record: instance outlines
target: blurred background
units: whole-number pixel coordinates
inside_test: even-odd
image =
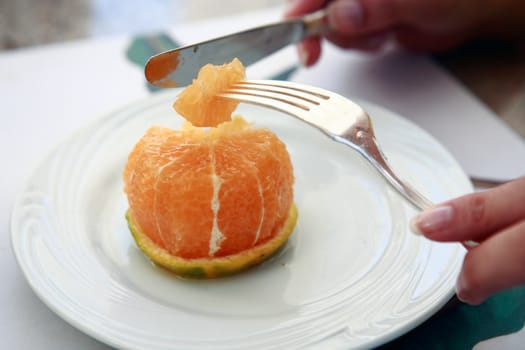
[[[217,1],[201,0],[49,0],[0,0],[0,50],[4,50],[67,41],[89,37],[130,33],[139,33],[152,32],[185,21],[198,20],[216,16],[223,16],[273,6],[286,4],[286,0],[223,0]]]

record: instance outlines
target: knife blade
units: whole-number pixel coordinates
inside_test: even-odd
[[[181,87],[190,84],[202,66],[209,63],[217,65],[232,61],[236,56],[246,66],[250,65],[290,44],[295,43],[306,37],[319,35],[327,31],[326,19],[324,9],[308,15],[250,29],[194,44],[167,51],[151,57],[145,65],[145,78],[152,84],[159,87]]]

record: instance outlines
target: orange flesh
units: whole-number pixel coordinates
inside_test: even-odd
[[[158,85],[165,87],[173,87],[177,86],[177,82],[173,81],[165,81],[161,82],[160,80],[166,76],[166,72],[175,71],[179,63],[179,52],[173,52],[168,55],[164,55],[158,56],[154,59],[156,63],[146,65],[145,70],[145,74],[148,80],[149,81]]]
[[[230,63],[219,66],[215,66],[208,64],[200,69],[197,79],[193,83],[184,89],[179,95],[173,106],[178,113],[195,126],[217,126],[219,123],[231,120],[232,113],[237,108],[238,102],[218,97],[216,95],[233,84],[244,79],[245,75],[245,70],[243,65],[237,58]]]
[[[208,132],[189,126],[182,131],[177,131],[156,127],[151,128],[131,153],[124,174],[125,186],[130,206],[130,212],[139,228],[155,243],[172,254],[184,258],[221,257],[247,250],[272,238],[279,232],[288,216],[292,203],[293,172],[290,159],[284,144],[268,129],[254,128],[239,117]]]

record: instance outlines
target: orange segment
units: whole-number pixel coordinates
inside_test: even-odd
[[[255,129],[245,128],[242,133],[232,131],[226,136],[219,141],[226,144],[228,148],[233,149],[242,150],[242,155],[246,162],[253,164],[257,170],[260,190],[264,199],[264,205],[263,218],[257,242],[262,242],[268,239],[272,234],[272,229],[281,218],[286,217],[293,199],[290,184],[294,183],[293,172],[290,159],[285,146],[275,135],[268,130],[262,133],[261,129]],[[234,122],[240,123],[243,119],[234,119]],[[226,123],[223,128],[227,128],[230,123]],[[281,206],[280,202],[285,202]]]
[[[156,169],[162,166],[168,161],[162,154],[159,148],[166,140],[171,133],[170,129],[158,127],[154,127],[149,129],[137,144],[129,156],[124,172],[124,179],[125,189],[130,207],[130,213],[136,218],[137,224],[141,229],[149,233],[149,236],[154,243],[164,248],[163,240],[160,237],[156,225],[155,216],[153,208],[154,196],[154,189],[150,184],[156,179]]]
[[[253,247],[259,234],[264,212],[264,201],[256,167],[245,159],[241,153],[222,145],[215,145],[216,174],[220,180],[221,184],[218,198],[220,206],[217,215],[218,228],[223,234],[225,238],[216,254],[218,256],[230,255]]]
[[[211,168],[209,147],[205,145],[196,144],[192,145],[180,145],[185,152],[158,170],[156,180],[153,184],[154,192],[154,210],[157,226],[165,248],[172,254],[188,258],[207,256],[212,224],[212,211],[209,203],[213,192],[213,187],[210,177]],[[179,151],[178,147],[173,146],[173,151]]]
[[[179,114],[196,126],[216,126],[220,123],[226,121],[231,120],[231,114],[237,107],[239,102],[216,97],[216,94],[235,83],[244,79],[245,75],[245,70],[243,65],[237,58],[230,63],[219,66],[209,64],[202,67],[196,80],[180,93],[172,108]]]

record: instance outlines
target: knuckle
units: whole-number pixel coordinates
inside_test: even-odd
[[[485,220],[486,198],[482,193],[473,194],[469,200],[468,207],[470,212],[469,219],[471,223],[476,225],[483,224]]]

